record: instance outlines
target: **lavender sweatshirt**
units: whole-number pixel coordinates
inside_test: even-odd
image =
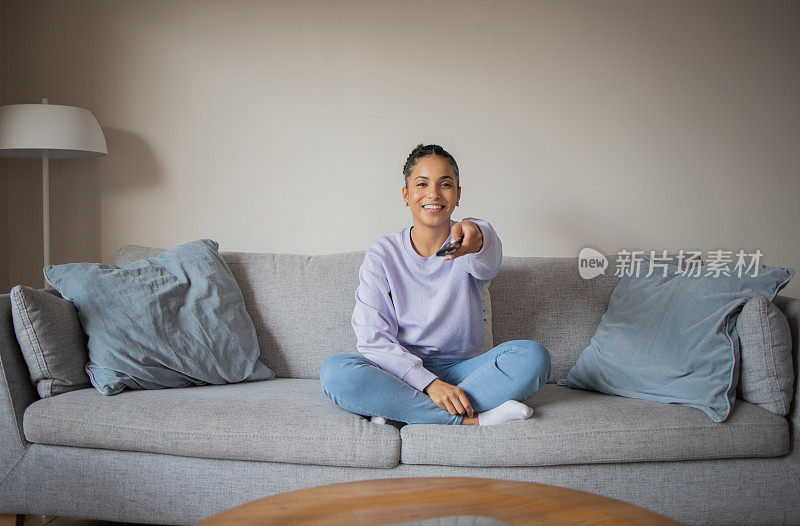
[[[479,252],[467,254],[448,261],[438,256],[423,257],[414,250],[410,237],[411,227],[380,237],[368,248],[359,271],[359,284],[355,293],[356,304],[351,320],[357,339],[357,349],[366,359],[421,391],[437,377],[422,366],[422,358],[467,360],[483,353],[484,327],[481,293],[483,286],[497,274],[502,260],[502,244],[492,226],[486,221],[472,217],[466,217],[480,227],[484,242]],[[451,227],[458,221],[450,220]]]

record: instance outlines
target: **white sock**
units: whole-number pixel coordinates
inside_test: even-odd
[[[382,425],[386,424],[386,418],[379,416],[372,416],[370,420],[373,423],[377,424]]]
[[[515,400],[509,400],[490,410],[478,414],[478,425],[493,425],[500,424],[515,420],[520,420],[529,418],[533,413],[533,409],[529,406]]]

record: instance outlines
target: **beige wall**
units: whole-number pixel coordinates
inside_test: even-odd
[[[224,250],[322,254],[365,249],[377,237],[412,223],[401,197],[402,166],[409,151],[419,142],[437,142],[449,150],[461,164],[462,200],[454,219],[475,215],[489,220],[501,235],[506,256],[574,256],[586,245],[610,254],[624,248],[763,251],[762,263],[800,268],[800,99],[800,3],[792,1],[405,1],[50,1],[8,0],[8,102],[65,104],[89,108],[104,126],[110,154],[108,158],[51,162],[52,262],[112,260],[117,247],[129,243],[167,247],[201,237],[215,238]],[[8,161],[10,283],[41,284],[40,165],[33,160]],[[783,292],[800,297],[799,276]]]

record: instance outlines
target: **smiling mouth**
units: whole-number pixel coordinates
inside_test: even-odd
[[[425,206],[422,206],[423,210],[430,213],[435,213],[443,211],[445,208],[442,204],[437,207],[429,208]]]

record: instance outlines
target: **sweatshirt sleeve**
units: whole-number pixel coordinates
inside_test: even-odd
[[[376,256],[368,251],[359,271],[359,284],[355,293],[356,302],[351,321],[357,340],[357,351],[381,368],[421,391],[438,377],[423,367],[421,358],[412,354],[397,341],[398,327],[390,290],[383,266],[376,260]]]
[[[469,220],[475,223],[480,228],[483,238],[483,243],[481,248],[478,252],[465,255],[469,265],[469,273],[477,279],[487,281],[493,279],[497,274],[502,262],[502,244],[497,234],[491,225],[487,221],[472,217],[466,217],[461,220]]]

